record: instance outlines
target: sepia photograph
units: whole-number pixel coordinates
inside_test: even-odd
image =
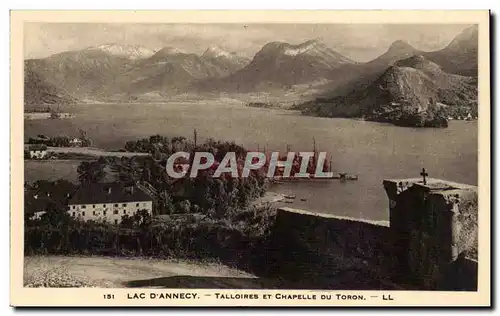
[[[24,186],[11,210],[20,216],[18,244],[23,288],[75,288],[124,289],[123,294],[101,291],[99,297],[112,300],[122,295],[124,299],[172,299],[196,300],[202,296],[243,305],[245,301],[267,299],[259,290],[268,290],[274,303],[311,301],[359,304],[372,300],[394,300],[393,291],[468,293],[478,293],[480,256],[489,269],[489,244],[479,247],[479,231],[489,234],[489,217],[479,225],[479,215],[489,216],[489,208],[480,208],[479,124],[490,104],[479,104],[480,79],[490,73],[480,69],[480,29],[488,32],[488,12],[474,22],[438,21],[414,23],[352,20],[348,22],[241,22],[95,21],[22,20],[20,94],[11,105],[22,110],[24,118],[18,118],[21,136],[11,140],[19,145],[23,141],[23,157],[18,156],[19,173],[11,173]],[[197,289],[211,290],[210,294],[198,294]],[[488,85],[481,93],[490,94]]]

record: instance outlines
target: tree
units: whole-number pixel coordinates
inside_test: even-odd
[[[147,210],[143,209],[141,209],[135,213],[133,217],[134,225],[138,227],[145,228],[151,225],[152,221],[152,219],[151,215]]]
[[[174,209],[173,201],[167,190],[163,190],[159,195],[157,201],[158,208],[159,210],[158,214],[169,214],[173,213],[175,208]]]
[[[191,204],[189,200],[185,200],[178,202],[175,207],[175,212],[177,213],[186,214],[190,213],[191,209]]]
[[[70,145],[70,141],[69,137],[65,136],[58,136],[51,138],[50,143],[51,146],[58,147],[69,147]]]
[[[69,214],[63,206],[55,203],[50,203],[47,207],[46,212],[41,217],[41,222],[57,228],[66,227],[75,221]]]
[[[101,181],[105,176],[106,174],[104,170],[104,165],[102,161],[95,161],[91,162],[83,161],[77,168],[78,175],[78,179],[82,184],[97,183]]]
[[[141,209],[131,216],[127,215],[123,215],[121,219],[120,226],[124,228],[144,228],[150,226],[152,222],[152,220],[151,216],[147,210],[143,209]]]
[[[83,162],[78,168],[79,180],[83,183],[93,183],[102,180],[105,175],[105,166],[118,176],[118,181],[125,183],[140,181],[147,181],[154,189],[152,194],[155,208],[159,214],[170,214],[174,212],[191,212],[191,204],[196,205],[200,212],[206,213],[210,210],[214,210],[218,217],[224,217],[228,210],[246,207],[252,200],[265,192],[265,172],[253,171],[248,179],[232,179],[228,174],[216,179],[213,176],[214,169],[200,171],[196,178],[173,179],[169,177],[165,169],[166,161],[149,156],[98,159],[98,162]],[[213,153],[216,161],[220,162],[227,152],[235,152],[240,173],[246,157],[246,149],[232,142],[222,142],[209,138],[204,142],[197,145],[183,137],[166,137],[158,135],[153,136],[135,141],[128,141],[125,145],[125,150],[136,152],[150,152],[160,158],[160,156],[166,156],[176,151],[186,151],[193,157],[195,151],[203,151]],[[183,203],[176,202],[174,207],[174,201],[187,201]]]
[[[128,215],[123,215],[121,219],[120,226],[120,227],[127,228],[133,228],[134,226],[134,218]]]

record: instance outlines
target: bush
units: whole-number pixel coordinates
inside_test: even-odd
[[[228,265],[252,271],[263,271],[265,267],[265,258],[266,248],[274,222],[275,210],[269,207],[253,207],[243,211],[233,213],[230,219],[214,219],[207,217],[195,217],[183,216],[171,218],[167,221],[151,221],[149,215],[141,213],[133,217],[127,217],[122,225],[114,225],[106,223],[74,221],[71,217],[66,218],[65,225],[58,225],[53,221],[31,221],[25,227],[25,255],[45,254],[64,255],[76,255],[139,256],[166,258],[197,259],[213,259],[218,260]],[[55,218],[49,214],[46,218]]]

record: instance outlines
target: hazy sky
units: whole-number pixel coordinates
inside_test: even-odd
[[[284,41],[295,45],[310,39],[318,38],[338,52],[357,61],[368,61],[385,52],[392,42],[401,38],[420,50],[429,51],[444,48],[457,34],[470,25],[434,24],[417,25],[385,24],[223,24],[142,24],[48,23],[25,23],[24,58],[41,58],[67,50],[77,50],[96,45],[111,43],[141,45],[153,49],[157,49],[167,46],[175,47],[190,52],[201,53],[209,46],[214,44],[229,51],[240,53],[250,58],[265,44],[272,41]]]

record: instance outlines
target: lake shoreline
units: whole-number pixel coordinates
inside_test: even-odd
[[[462,183],[477,184],[477,163],[478,149],[477,121],[451,121],[448,128],[442,129],[403,128],[385,123],[377,123],[353,119],[344,119],[303,116],[288,110],[261,109],[223,103],[197,104],[168,102],[168,105],[151,104],[131,105],[105,105],[93,104],[73,106],[69,109],[61,107],[61,111],[75,112],[77,116],[70,120],[32,121],[25,121],[25,135],[77,135],[80,128],[85,131],[95,147],[111,150],[121,150],[127,141],[145,138],[158,134],[169,137],[183,136],[193,141],[193,129],[197,130],[198,141],[202,142],[210,138],[233,142],[250,150],[286,152],[288,146],[292,152],[311,151],[314,138],[318,152],[325,152],[332,157],[332,171],[359,175],[359,181],[309,181],[305,183],[285,183],[269,190],[281,194],[295,194],[297,198],[292,203],[276,202],[287,206],[351,217],[379,220],[387,219],[387,197],[381,185],[384,178],[404,178],[417,176],[424,167],[430,176]],[[51,179],[58,174],[75,178],[76,170],[70,170],[70,165],[66,161],[60,169],[58,165],[34,163],[25,169],[26,180],[31,180],[50,174]]]

